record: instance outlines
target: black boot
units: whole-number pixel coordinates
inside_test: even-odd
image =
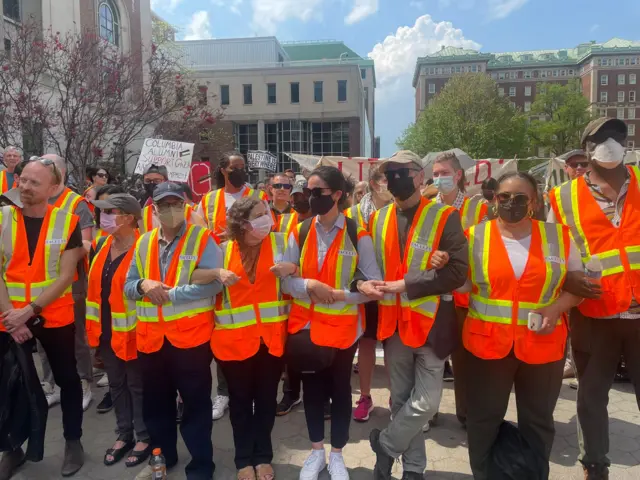
[[[376,456],[376,462],[374,469],[373,476],[374,480],[391,480],[391,473],[394,461],[394,458],[387,454],[382,447],[379,439],[381,431],[378,429],[373,429],[370,434],[370,445]]]

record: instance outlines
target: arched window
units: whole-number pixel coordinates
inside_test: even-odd
[[[117,8],[112,0],[104,0],[99,5],[98,15],[99,25],[99,34],[101,38],[116,46],[120,46],[120,26],[118,9]]]

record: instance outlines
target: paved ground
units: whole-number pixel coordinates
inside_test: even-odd
[[[471,479],[466,443],[466,434],[456,421],[452,384],[445,384],[439,424],[425,435],[428,457],[428,471],[425,478],[429,480],[444,479]],[[612,480],[640,480],[640,413],[631,387],[627,384],[619,384],[611,391],[609,404],[611,440]],[[137,472],[125,468],[124,463],[110,467],[103,466],[102,461],[105,450],[111,446],[116,437],[114,433],[115,421],[113,414],[96,415],[94,402],[85,415],[83,441],[87,455],[85,466],[74,478],[80,480],[132,480]],[[378,365],[374,379],[374,401],[377,406],[367,424],[352,424],[350,441],[345,450],[345,458],[353,480],[370,480],[375,460],[368,443],[368,435],[371,428],[385,426],[388,421],[388,395],[383,367]],[[310,449],[302,407],[287,416],[277,419],[273,434],[275,451],[274,465],[278,480],[297,480],[299,470]],[[557,433],[552,455],[551,480],[583,479],[581,470],[576,464],[577,453],[575,417],[575,391],[570,389],[566,381],[562,389],[555,416]],[[56,406],[50,410],[45,457],[39,464],[26,464],[14,478],[18,480],[35,480],[60,478],[59,474],[64,446],[62,435],[60,407]],[[214,454],[217,465],[215,480],[234,480],[232,432],[227,414],[213,425]],[[172,480],[185,479],[183,468],[188,455],[182,443],[180,447],[181,463],[168,475]],[[515,421],[515,404],[512,397],[507,419]],[[358,378],[353,375],[354,402],[357,398]],[[99,402],[105,390],[96,388],[94,392]],[[397,465],[394,469],[395,479],[402,477]],[[324,471],[320,480],[328,480],[330,476]]]

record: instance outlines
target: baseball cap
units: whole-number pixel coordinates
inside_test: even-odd
[[[587,155],[585,151],[581,149],[574,149],[558,157],[558,159],[568,162],[571,158],[578,156],[581,156],[586,157]]]
[[[93,200],[91,203],[96,207],[102,210],[107,209],[118,209],[137,218],[140,218],[142,210],[140,205],[136,198],[129,194],[121,193],[123,194],[116,194],[110,195],[106,200]]]
[[[612,137],[616,140],[623,141],[627,136],[627,126],[624,121],[615,118],[601,117],[590,122],[584,130],[581,140],[581,145],[584,149],[588,140],[597,144],[602,143],[608,138]],[[602,135],[606,133],[608,135]]]
[[[379,164],[379,171],[383,173],[385,172],[387,167],[390,163],[405,164],[409,164],[413,163],[420,168],[424,168],[422,160],[418,155],[411,151],[407,150],[402,150],[395,153],[390,157],[381,161]]]
[[[168,171],[166,167],[167,166],[160,166],[153,164],[151,164],[144,169],[143,175],[151,174],[152,173],[156,173],[161,175],[166,179],[168,179]]]
[[[304,182],[297,182],[291,192],[291,195],[298,193],[302,194],[304,193],[304,189],[308,188],[307,184],[308,185],[306,181]]]
[[[166,182],[158,185],[155,189],[153,195],[153,201],[157,203],[159,201],[166,198],[173,197],[178,198],[184,201],[185,200],[183,187],[175,183],[170,182]]]

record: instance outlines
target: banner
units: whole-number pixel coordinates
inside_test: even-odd
[[[187,183],[189,177],[194,148],[194,144],[162,139],[145,139],[141,151],[134,173],[137,174],[143,174],[148,165],[166,166],[170,181]]]
[[[503,174],[517,171],[517,159],[483,159],[481,160],[475,160],[475,164],[465,170],[466,186],[466,194],[470,197],[481,193],[481,185],[486,179],[491,178],[497,179]]]
[[[277,157],[273,154],[267,151],[249,151],[247,154],[247,163],[249,169],[263,169],[275,173],[277,170],[278,165],[278,161]]]

